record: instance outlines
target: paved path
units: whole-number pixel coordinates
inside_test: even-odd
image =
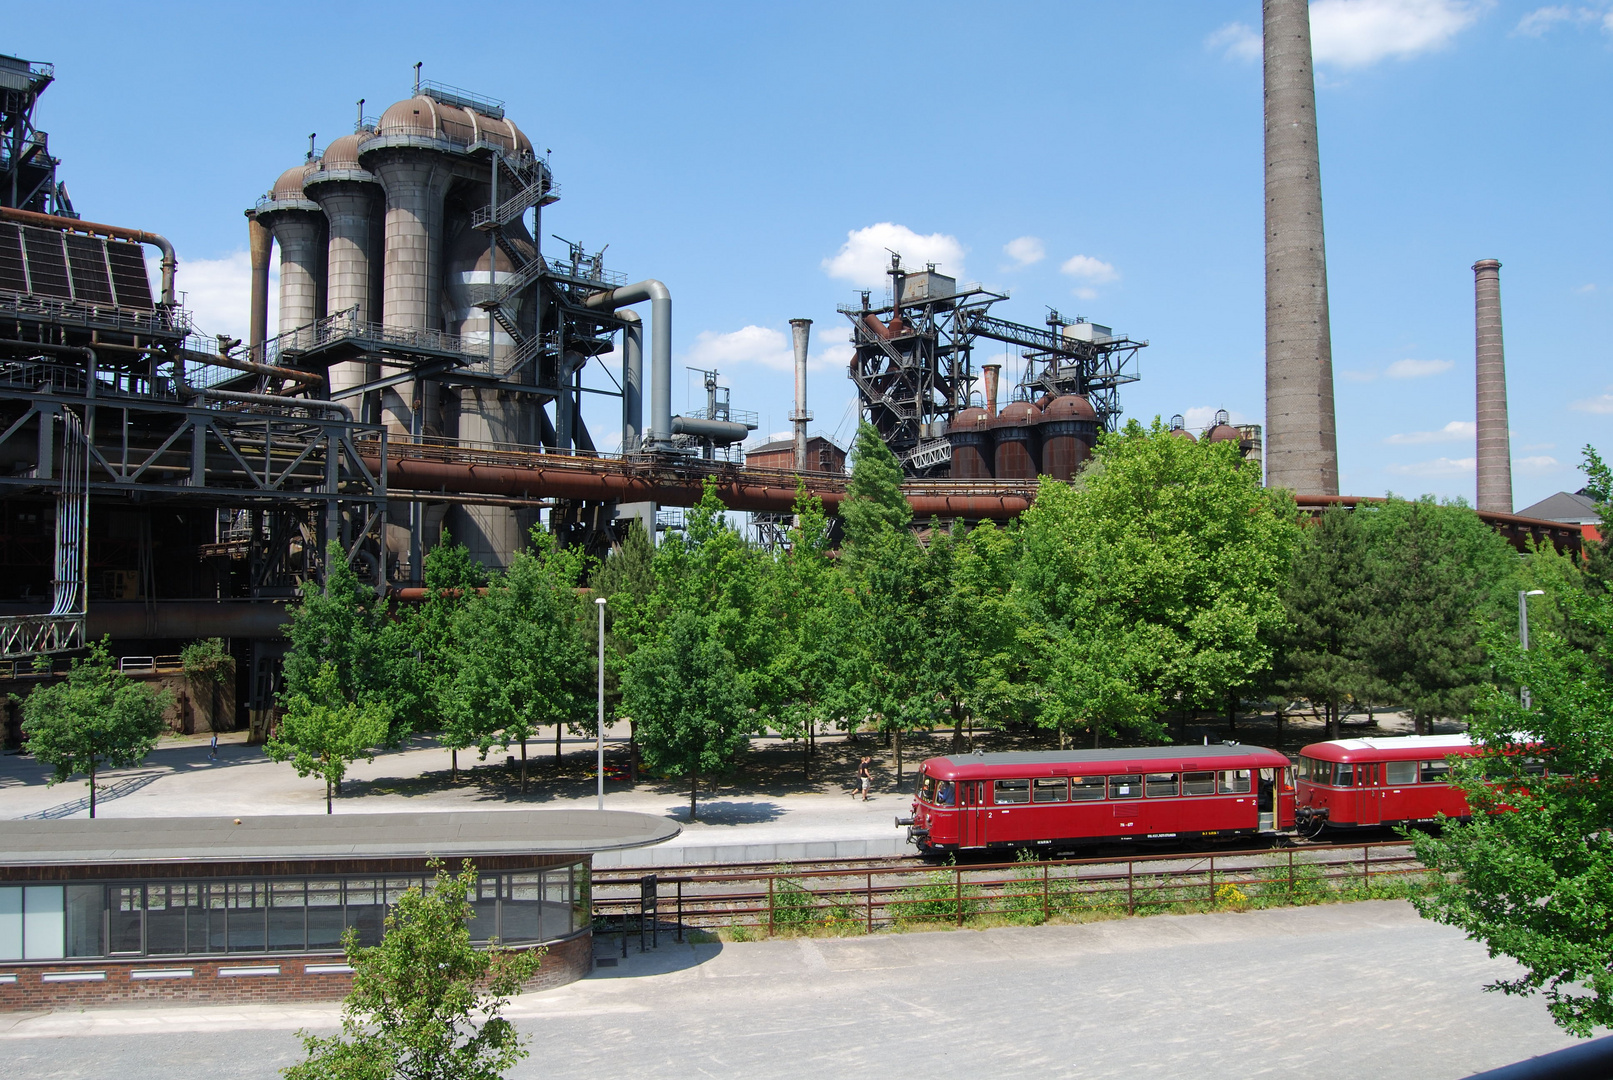
[[[1288,910],[1152,918],[1089,924],[691,947],[669,944],[571,986],[518,999],[511,1014],[531,1037],[532,1054],[514,1076],[680,1078],[1140,1076],[1453,1079],[1572,1043],[1550,1025],[1540,1001],[1482,993],[1480,986],[1510,970],[1449,929],[1424,922],[1403,902],[1372,902]],[[333,1025],[333,1007],[126,1009],[0,1018],[0,1047],[10,1075],[61,1078],[116,1076],[121,1080],[220,1080],[273,1076],[299,1056],[293,1029]]]

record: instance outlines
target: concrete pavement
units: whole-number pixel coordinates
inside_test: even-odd
[[[696,946],[664,944],[574,985],[518,998],[509,1013],[531,1037],[531,1054],[513,1077],[726,1077],[1127,1076],[1359,1078],[1456,1078],[1573,1043],[1551,1025],[1540,1001],[1483,993],[1481,986],[1511,970],[1450,929],[1424,922],[1403,902],[1370,902],[1258,912],[1159,917],[1089,924]],[[326,1031],[336,1023],[334,1006],[132,1009],[0,1018],[0,1050],[17,1076],[104,1077],[113,1062],[120,1080],[210,1080],[271,1076],[298,1058],[297,1027]]]

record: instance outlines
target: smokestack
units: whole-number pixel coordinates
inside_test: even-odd
[[[1263,0],[1265,125],[1266,267],[1266,472],[1268,485],[1306,494],[1338,494],[1338,466],[1322,208],[1308,0]]]
[[[1499,284],[1500,261],[1487,259],[1475,263],[1476,364],[1477,509],[1510,514],[1513,510],[1508,414]]]
[[[810,328],[812,320],[804,318],[790,319],[793,337],[795,372],[795,408],[790,418],[794,425],[794,451],[795,469],[799,473],[807,470],[807,424],[811,417],[807,410],[807,363]]]
[[[996,416],[999,377],[1001,368],[1001,364],[985,364],[983,370],[985,379],[986,415],[988,419]]]
[[[256,211],[248,211],[251,276],[249,345],[257,359],[263,360],[261,352],[266,339],[269,280],[271,265],[272,235],[267,227],[257,219]]]

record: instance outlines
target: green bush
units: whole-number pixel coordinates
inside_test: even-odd
[[[946,870],[938,870],[929,874],[925,883],[899,890],[888,906],[891,919],[898,926],[927,922],[958,920],[960,912],[965,922],[980,914],[985,905],[980,887],[964,883],[960,892],[955,874]]]

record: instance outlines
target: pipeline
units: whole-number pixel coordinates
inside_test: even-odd
[[[314,372],[309,372],[235,358],[222,353],[210,354],[194,350],[183,350],[182,355],[187,361],[222,367],[243,372],[291,380],[311,387],[324,386],[326,377]]]
[[[339,403],[319,399],[293,398],[282,396],[235,391],[224,391],[190,386],[177,371],[174,376],[176,387],[183,398],[210,398],[215,400],[268,405],[284,408],[289,407],[305,408],[311,412],[318,411],[333,412],[348,423],[355,423],[354,413],[348,407]]]
[[[652,302],[651,383],[651,420],[646,449],[668,449],[672,433],[671,410],[671,298],[668,288],[659,280],[647,279],[637,283],[594,294],[584,301],[584,307],[611,311],[647,300]]]
[[[154,233],[5,207],[0,207],[0,220],[8,220],[44,228],[62,229],[114,237],[157,247],[162,252],[161,271],[162,275],[161,286],[162,303],[170,308],[176,306],[175,273],[177,262],[172,244],[165,238]]]

